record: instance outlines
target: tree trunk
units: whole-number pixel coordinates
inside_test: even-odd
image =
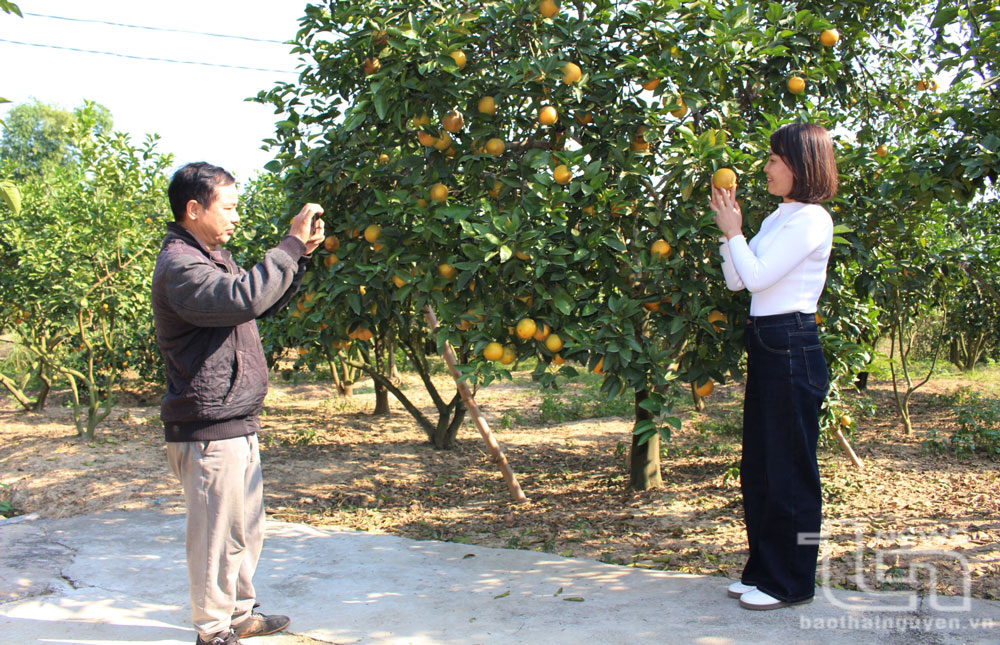
[[[39,368],[38,377],[42,384],[41,388],[36,397],[32,410],[37,411],[44,409],[47,399],[47,397],[51,390],[52,382],[51,375],[43,363]]]
[[[466,416],[466,408],[458,393],[456,394],[448,405],[446,410],[439,412],[438,422],[431,440],[435,448],[449,450],[454,448],[457,434]]]
[[[654,435],[642,445],[638,443],[639,437],[633,434],[630,455],[630,474],[629,487],[634,490],[639,491],[662,487],[662,478],[660,470],[660,442],[658,433]],[[651,413],[640,406],[641,402],[647,399],[649,395],[648,390],[637,390],[635,394],[635,407],[636,423],[652,419]]]
[[[374,387],[376,398],[375,407],[371,415],[389,415],[390,413],[388,390],[381,384],[377,381],[374,381]]]

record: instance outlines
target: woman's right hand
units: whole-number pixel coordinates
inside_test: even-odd
[[[736,186],[726,189],[718,188],[712,185],[711,190],[710,207],[715,213],[714,221],[728,240],[737,235],[742,235],[742,215],[740,207],[736,200]]]

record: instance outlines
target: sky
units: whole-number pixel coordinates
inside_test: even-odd
[[[295,81],[296,58],[284,42],[293,39],[306,4],[305,0],[174,0],[170,2],[150,2],[143,0],[14,0],[25,17],[0,13],[0,96],[13,102],[0,105],[0,120],[14,104],[37,101],[70,110],[91,99],[110,109],[116,130],[130,134],[137,145],[149,133],[161,136],[157,150],[174,154],[174,167],[193,161],[208,161],[232,171],[240,181],[252,178],[272,157],[261,149],[263,139],[272,135],[277,117],[270,106],[246,102],[246,98],[273,87],[278,81]],[[248,67],[264,71],[143,60],[60,49],[56,47],[98,51],[130,56]],[[278,41],[274,43],[133,28],[103,24],[107,22]],[[1,41],[14,41],[47,47],[17,45]],[[71,21],[47,18],[38,15],[75,19]]]

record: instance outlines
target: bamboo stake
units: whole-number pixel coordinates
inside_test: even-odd
[[[460,380],[460,374],[457,369],[455,356],[450,343],[445,343],[443,357],[456,384],[460,395],[476,426],[487,445],[494,461],[498,466],[508,486],[512,497],[515,502],[523,502],[527,500],[501,448],[495,439],[473,396],[466,383]],[[425,309],[425,315],[431,330],[436,330],[439,326],[438,320],[428,305]]]
[[[864,468],[863,463],[852,448],[845,436],[843,434],[840,428],[835,428],[834,433],[836,439],[850,460],[857,468],[862,469]]]

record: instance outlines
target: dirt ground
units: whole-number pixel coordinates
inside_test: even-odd
[[[497,547],[539,550],[631,566],[738,577],[746,555],[739,487],[732,470],[739,462],[741,384],[717,387],[704,414],[682,409],[683,427],[664,449],[662,488],[640,493],[626,491],[630,423],[625,417],[571,419],[590,399],[581,385],[566,386],[556,394],[540,392],[524,373],[483,390],[476,397],[530,501],[515,505],[472,422],[467,421],[454,451],[437,451],[396,401],[389,417],[373,417],[374,397],[370,385],[343,400],[324,382],[293,384],[275,379],[265,407],[261,437],[268,513],[278,519]],[[968,586],[973,597],[1000,600],[1000,475],[995,458],[931,453],[922,447],[930,431],[946,437],[956,424],[948,395],[963,386],[1000,396],[1000,384],[939,377],[917,392],[912,408],[917,432],[905,437],[895,417],[888,383],[873,382],[867,395],[851,398],[857,429],[851,441],[866,467],[855,469],[833,441],[820,447],[820,464],[824,493],[824,539],[818,581],[844,588],[929,590],[956,596]],[[22,413],[9,397],[0,402],[0,500],[11,503],[15,513],[35,512],[47,519],[119,509],[183,508],[178,486],[166,467],[156,393],[148,393],[115,410],[90,444],[77,439],[68,408],[58,406],[58,397],[41,413]],[[432,406],[415,379],[406,381],[407,391],[428,413]],[[571,420],[551,422],[553,408]]]

